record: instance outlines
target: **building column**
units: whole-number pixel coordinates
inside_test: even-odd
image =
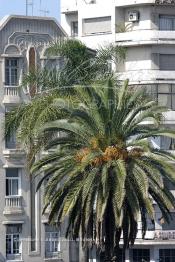
[[[158,248],[154,246],[154,247],[150,249],[150,253],[151,257],[150,258],[150,262],[158,262],[159,260],[159,249]]]
[[[128,248],[125,252],[125,262],[130,262],[130,253]]]
[[[88,253],[87,249],[83,249],[81,239],[79,242],[79,262],[88,262]]]

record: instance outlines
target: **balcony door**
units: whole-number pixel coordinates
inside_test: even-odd
[[[11,196],[20,196],[20,182],[19,169],[11,168],[7,169],[6,170],[6,196],[10,197]]]
[[[21,236],[22,226],[20,225],[7,225],[6,230],[6,255],[7,259],[13,260],[17,259],[21,259],[21,254],[22,250],[21,243]]]

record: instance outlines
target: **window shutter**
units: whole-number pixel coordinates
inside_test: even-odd
[[[86,35],[90,34],[105,33],[111,32],[111,17],[101,17],[97,18],[94,18],[84,19],[83,24],[83,34]]]
[[[160,54],[159,62],[160,68],[160,70],[164,70],[167,71],[171,70],[175,70],[175,55],[173,54]]]

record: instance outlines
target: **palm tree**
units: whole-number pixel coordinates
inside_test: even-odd
[[[34,164],[31,171],[36,177],[45,172],[38,184],[38,190],[45,179],[49,179],[46,186],[44,211],[51,204],[51,210],[49,216],[49,222],[56,221],[60,224],[68,217],[68,223],[66,235],[75,239],[81,237],[85,246],[96,245],[98,250],[105,250],[105,261],[115,261],[115,252],[119,247],[119,243],[122,237],[124,249],[134,244],[138,229],[138,220],[141,219],[143,239],[147,228],[147,220],[148,216],[154,223],[155,213],[153,205],[153,199],[160,209],[164,218],[168,222],[171,217],[170,210],[175,207],[175,201],[174,197],[165,184],[164,179],[168,180],[175,185],[175,169],[173,165],[175,158],[171,153],[153,148],[149,138],[162,136],[175,137],[175,131],[167,130],[161,126],[163,118],[162,114],[168,110],[164,107],[159,106],[148,98],[142,90],[133,90],[129,88],[127,80],[122,87],[115,86],[114,82],[110,79],[107,86],[101,86],[75,87],[76,95],[79,100],[79,105],[69,104],[65,99],[58,99],[54,102],[60,110],[70,113],[64,119],[47,122],[40,134],[50,135],[60,132],[60,136],[48,141],[47,149],[50,153]]]
[[[7,114],[6,118],[5,129],[6,136],[10,136],[11,133],[15,131],[17,134],[17,138],[26,150],[29,167],[34,160],[36,153],[43,147],[44,139],[36,139],[39,130],[43,125],[45,123],[50,120],[55,120],[62,117],[62,113],[52,102],[57,98],[75,99],[73,85],[78,84],[89,84],[95,81],[102,81],[111,74],[108,69],[108,61],[113,60],[116,65],[125,58],[125,48],[118,46],[109,45],[109,46],[95,51],[90,49],[78,40],[67,39],[67,40],[54,43],[51,47],[47,49],[45,54],[48,58],[53,57],[60,57],[64,58],[64,63],[62,67],[58,69],[56,67],[50,69],[46,66],[45,68],[36,71],[32,71],[25,75],[22,84],[20,88],[27,90],[29,86],[35,86],[40,92],[35,94],[35,96],[24,102]]]

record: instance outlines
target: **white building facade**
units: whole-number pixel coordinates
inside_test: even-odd
[[[131,85],[135,85],[139,88],[145,88],[159,104],[165,105],[171,110],[165,115],[164,124],[169,128],[174,128],[175,120],[175,24],[175,0],[61,0],[61,24],[69,36],[78,38],[90,48],[97,48],[112,43],[126,47],[126,58],[124,63],[118,67],[118,73],[121,80],[129,78]],[[142,239],[139,231],[134,249],[127,251],[121,258],[121,262],[139,262],[143,261],[156,262],[175,262],[175,211],[172,209],[172,221],[168,226],[162,219],[161,214],[155,204],[156,214],[156,221],[155,225],[150,224],[144,240]],[[155,146],[167,150],[175,150],[175,141],[171,139],[163,138],[152,141]],[[175,190],[170,184],[170,190]],[[92,255],[92,261],[96,261],[94,258]]]

